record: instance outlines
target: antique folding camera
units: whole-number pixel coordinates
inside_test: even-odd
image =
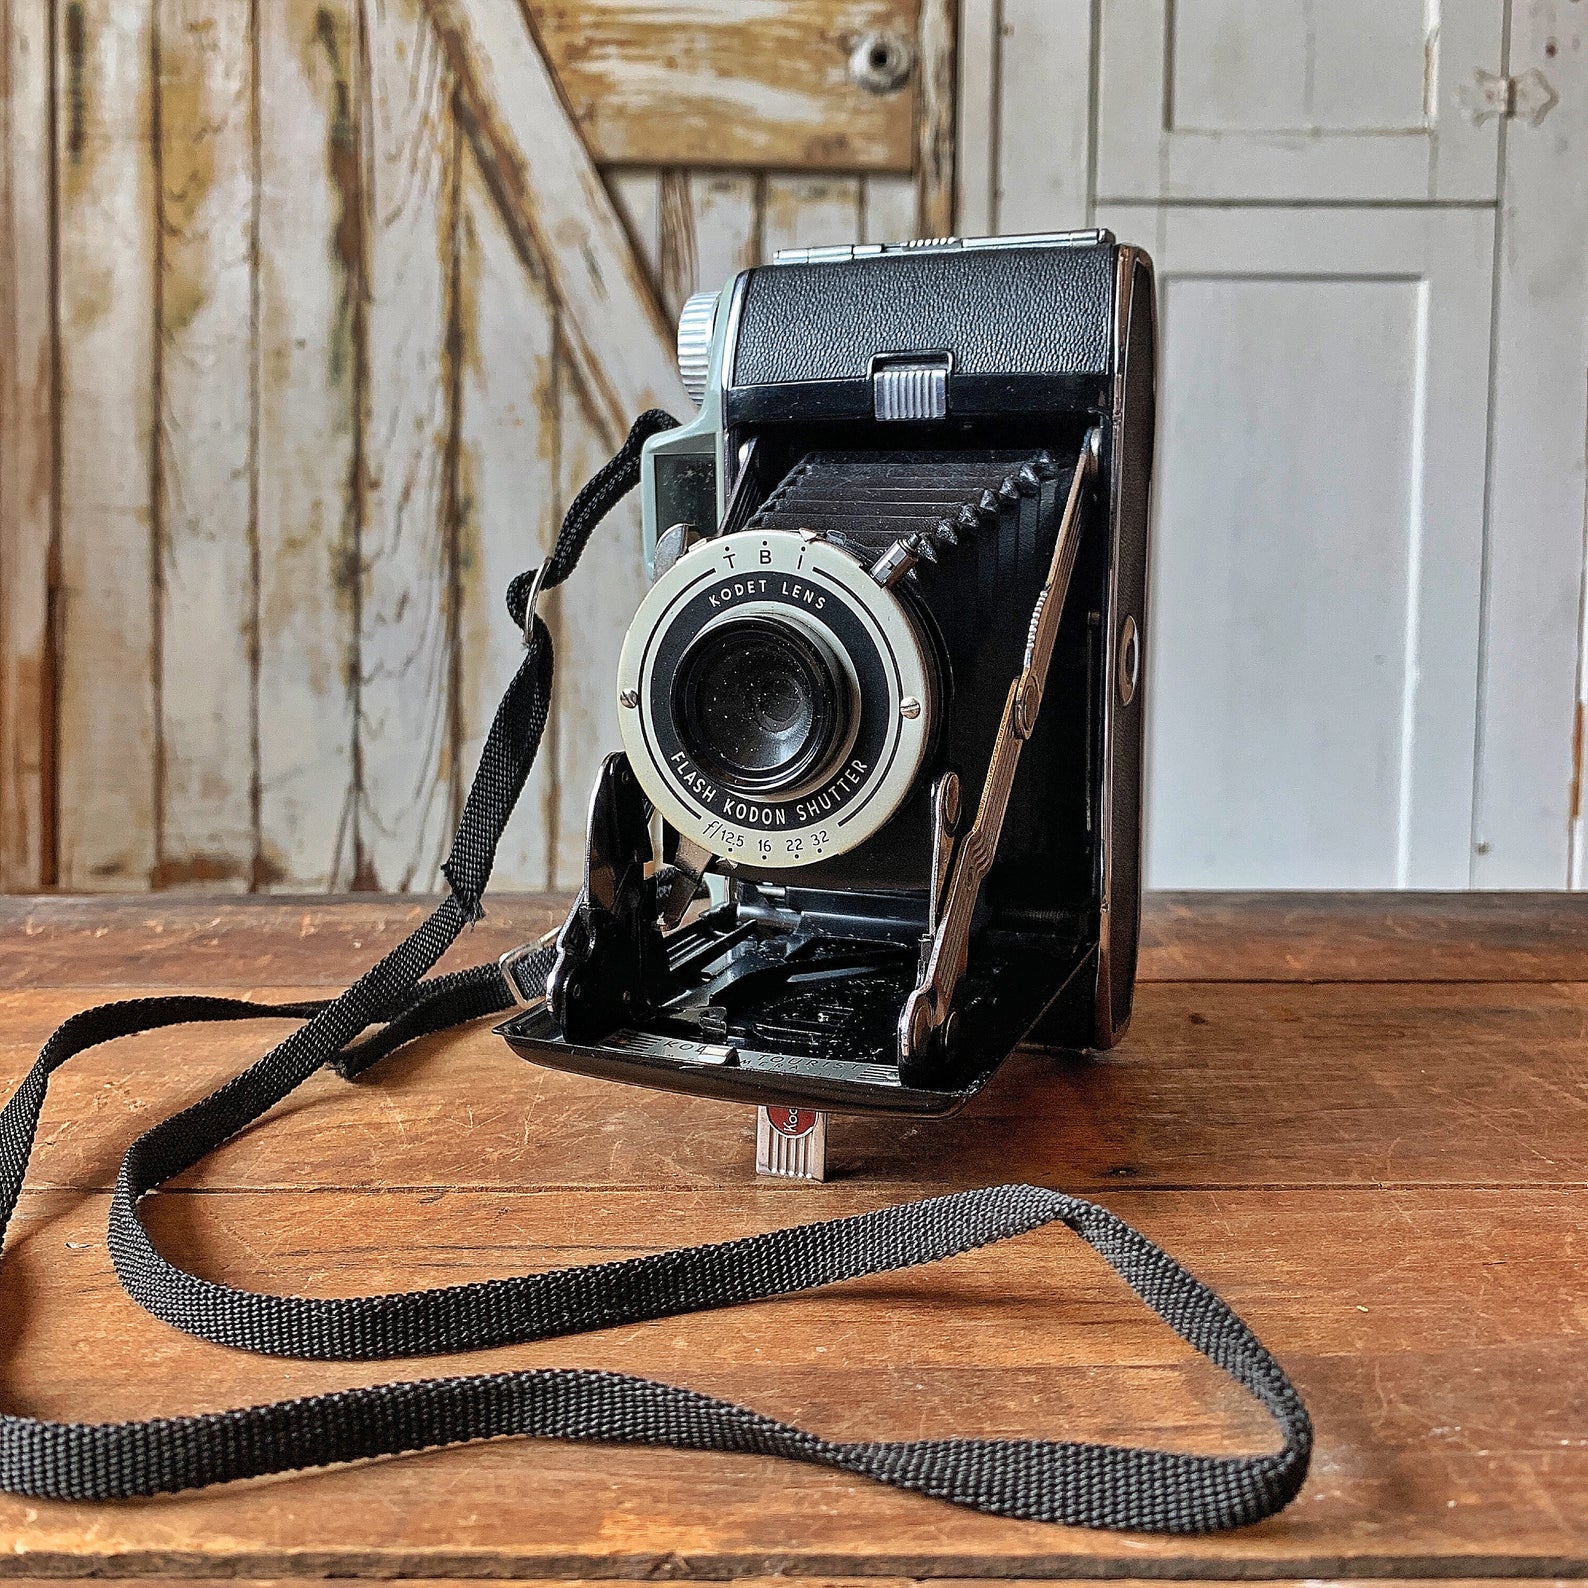
[[[521,1054],[541,1064],[631,1082],[799,1111],[947,1113],[964,1103],[1024,1039],[1066,1049],[1109,1048],[1129,1020],[1137,949],[1146,557],[1154,422],[1155,319],[1151,261],[1097,232],[795,250],[687,303],[678,329],[681,373],[702,407],[692,423],[647,442],[642,477],[646,546],[655,581],[630,624],[614,686],[623,751],[608,758],[592,800],[584,887],[559,936],[545,992],[500,1029]]]

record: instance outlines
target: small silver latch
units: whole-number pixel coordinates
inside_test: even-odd
[[[875,418],[880,421],[926,421],[943,419],[948,414],[947,381],[952,362],[950,353],[923,355],[882,355],[873,361],[872,371]]]

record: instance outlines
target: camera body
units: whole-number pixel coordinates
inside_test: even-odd
[[[524,1056],[557,1067],[720,1097],[849,1111],[952,1112],[1024,1038],[1071,1050],[1111,1047],[1129,1022],[1137,950],[1146,577],[1156,349],[1151,261],[1103,232],[791,251],[685,306],[679,365],[701,408],[694,421],[646,443],[641,476],[647,560],[655,581],[628,631],[616,683],[624,752],[608,759],[593,799],[586,883],[560,936],[546,992],[501,1029]],[[710,876],[712,904],[686,921],[700,878]]]

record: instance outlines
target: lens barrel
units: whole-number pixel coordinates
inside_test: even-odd
[[[827,648],[793,621],[767,615],[746,615],[706,628],[685,653],[678,668],[673,705],[674,730],[699,766],[739,793],[762,795],[790,790],[822,775],[843,744],[851,713],[847,680]]]
[[[668,566],[641,603],[623,643],[616,683],[618,718],[626,753],[643,790],[669,825],[703,849],[749,872],[810,866],[855,849],[887,822],[916,785],[934,740],[939,669],[930,638],[901,594],[878,583],[857,555],[817,534],[744,531],[701,541]]]

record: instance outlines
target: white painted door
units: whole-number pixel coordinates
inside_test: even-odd
[[[1102,207],[1098,222],[1151,248],[1159,273],[1162,337],[1156,539],[1152,566],[1146,879],[1151,887],[1467,887],[1476,724],[1494,214],[1489,208]]]
[[[1106,199],[1492,201],[1497,194],[1498,119],[1474,120],[1471,111],[1482,73],[1501,69],[1505,7],[1494,0],[1107,0],[1101,7],[1098,193]]]
[[[1588,0],[961,0],[961,226],[1013,232],[1098,222],[1155,253],[1162,288],[1162,400],[1152,607],[1147,879],[1159,887],[1588,887],[1588,582],[1584,572],[1588,445]]]

